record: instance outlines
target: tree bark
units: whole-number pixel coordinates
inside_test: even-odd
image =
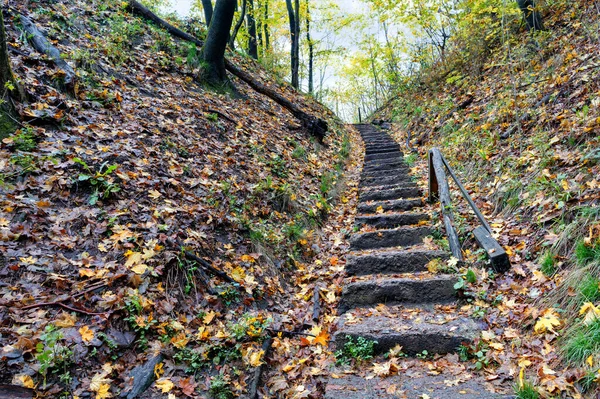
[[[312,95],[314,92],[314,45],[311,39],[310,32],[310,15],[309,0],[306,0],[306,36],[308,44],[309,53],[308,76],[308,92]]]
[[[269,0],[265,0],[263,19],[263,23],[262,24],[264,31],[264,53],[265,53],[269,50],[270,46],[270,37],[268,20],[269,16]]]
[[[8,56],[7,39],[4,24],[2,9],[0,7],[0,140],[5,138],[14,133],[17,127],[16,121],[17,115],[12,102],[13,99],[23,100],[24,96],[20,87],[14,78],[10,65],[10,61]]]
[[[245,19],[246,9],[247,0],[242,0],[242,6],[239,18],[235,26],[230,38],[229,43],[229,45],[234,51],[235,47],[235,39],[244,20]]]
[[[21,14],[20,18],[24,31],[29,34],[29,39],[32,43],[35,49],[41,53],[45,54],[51,58],[59,69],[63,71],[65,75],[64,80],[65,85],[70,91],[74,90],[76,79],[76,73],[67,62],[63,59],[59,50],[50,43],[44,35],[35,25],[30,19]]]
[[[209,28],[207,38],[201,51],[201,58],[204,63],[203,70],[204,74],[203,77],[206,83],[215,87],[233,87],[227,76],[225,68],[224,56],[235,11],[236,4],[236,0],[217,0]]]
[[[300,22],[298,16],[299,4],[299,0],[295,0],[296,10],[294,10],[291,0],[286,0],[286,4],[289,18],[291,45],[291,84],[295,89],[299,88],[299,39],[298,35],[299,31],[298,26]]]
[[[253,0],[248,0],[248,11],[247,15],[248,35],[249,35],[248,42],[248,55],[255,59],[258,59],[257,37],[256,26],[256,22],[254,14],[254,4]]]
[[[210,25],[211,20],[212,22],[213,11],[212,0],[202,0],[202,4],[205,17],[206,25],[208,28]]]
[[[542,18],[537,8],[534,0],[517,0],[518,5],[522,12],[528,28],[528,30],[544,30]]]

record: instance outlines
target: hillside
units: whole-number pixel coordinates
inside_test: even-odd
[[[599,319],[600,281],[600,59],[598,51],[598,5],[587,1],[561,2],[542,2],[545,31],[529,34],[519,22],[505,26],[507,34],[493,36],[499,31],[500,19],[486,13],[488,24],[463,28],[458,47],[449,52],[446,60],[423,70],[419,77],[407,81],[388,104],[377,112],[373,119],[391,121],[396,139],[403,144],[409,139],[419,153],[415,169],[426,180],[428,149],[439,147],[490,222],[497,238],[510,255],[513,268],[504,275],[491,279],[485,271],[477,272],[477,281],[466,289],[473,297],[470,310],[490,326],[464,356],[478,362],[490,378],[511,381],[522,398],[597,397],[600,359]],[[451,183],[457,226],[463,240],[463,248],[470,261],[485,265],[470,232],[477,222],[456,187]],[[474,47],[480,48],[479,52],[468,52]]]
[[[241,96],[214,93],[197,82],[196,48],[128,12],[124,2],[64,0],[19,3],[3,8],[13,71],[26,91],[28,101],[18,110],[24,121],[15,134],[3,138],[0,159],[0,383],[33,388],[42,397],[168,397],[225,397],[248,395],[254,375],[265,357],[263,346],[269,336],[277,337],[270,351],[269,375],[262,378],[272,391],[283,397],[307,397],[317,392],[315,367],[332,359],[325,349],[339,286],[335,282],[342,271],[337,263],[347,245],[343,234],[351,229],[350,211],[355,200],[355,175],[360,152],[359,139],[326,109],[269,74],[259,64],[236,53],[228,55],[230,60],[310,113],[326,119],[330,128],[323,144],[314,139],[289,112],[236,79],[232,79]],[[27,16],[43,31],[77,73],[77,83],[70,89],[64,85],[65,75],[49,58],[35,51],[21,30],[20,14]],[[314,291],[321,309],[313,321]],[[140,381],[150,383],[159,378],[144,394]],[[294,378],[280,379],[282,368]],[[186,27],[200,36],[203,30]]]

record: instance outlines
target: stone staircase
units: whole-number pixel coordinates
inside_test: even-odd
[[[340,319],[334,339],[337,348],[342,348],[348,338],[362,337],[377,341],[375,352],[382,355],[399,344],[407,356],[454,353],[461,344],[469,344],[482,330],[478,323],[461,312],[453,286],[457,279],[455,275],[433,274],[427,270],[427,264],[434,259],[447,260],[451,254],[444,251],[427,249],[422,240],[433,233],[428,215],[422,211],[422,192],[414,182],[399,146],[388,134],[370,125],[356,125],[366,145],[366,155],[360,185],[358,212],[355,221],[357,227],[367,227],[365,232],[357,232],[349,239],[351,252],[346,259],[346,277],[339,306]],[[397,376],[388,377],[384,385],[395,383],[402,395],[391,394],[378,388],[377,378],[362,378],[355,375],[329,379],[325,398],[421,398],[424,393],[431,398],[507,398],[487,391],[480,377],[474,377],[456,385],[449,386],[438,376],[424,375],[419,378],[403,376],[401,371]]]

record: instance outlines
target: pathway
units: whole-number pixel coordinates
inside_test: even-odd
[[[439,259],[444,263],[449,257],[448,252],[428,249],[422,240],[433,233],[428,215],[422,211],[422,192],[414,182],[399,146],[388,134],[370,125],[356,125],[366,144],[366,155],[360,185],[357,226],[370,226],[367,232],[356,233],[350,239],[351,254],[346,259],[346,278],[339,307],[340,319],[335,338],[336,347],[341,348],[349,337],[362,337],[377,341],[375,352],[380,355],[399,345],[409,358],[398,361],[400,370],[397,374],[386,378],[366,378],[344,373],[343,369],[337,370],[328,382],[326,394],[327,399],[390,398],[438,398],[442,399],[507,398],[489,391],[494,389],[490,384],[467,369],[467,364],[459,363],[457,355],[450,355],[432,362],[430,357],[435,354],[451,354],[463,343],[469,344],[480,332],[481,326],[462,312],[453,286],[457,279],[455,275],[431,274],[426,267],[431,260]],[[375,360],[383,363],[386,359],[380,358]]]

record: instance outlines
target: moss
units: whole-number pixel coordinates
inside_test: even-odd
[[[0,108],[0,141],[10,136],[14,133],[17,128],[17,126],[11,118],[7,115],[6,111]]]

